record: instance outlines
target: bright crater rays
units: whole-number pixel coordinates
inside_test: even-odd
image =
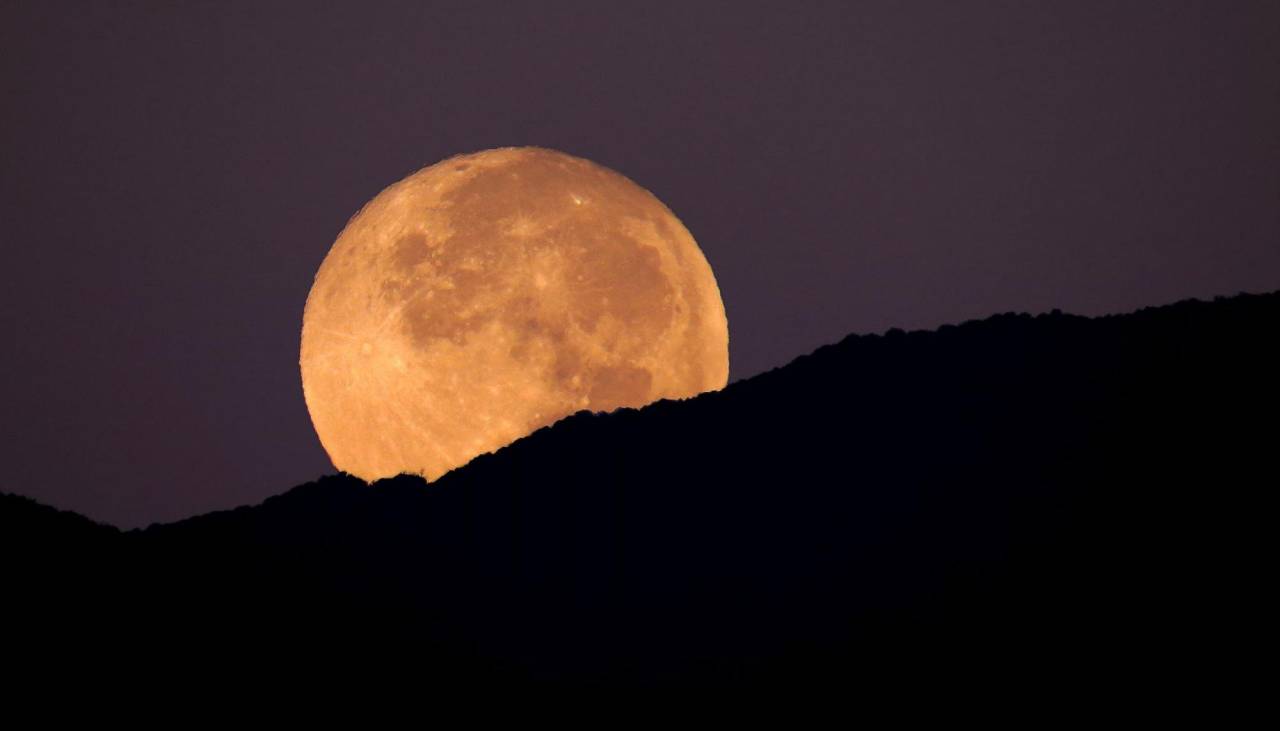
[[[577,411],[638,407],[663,398],[683,398],[725,386],[728,374],[728,335],[724,308],[710,267],[688,230],[658,199],[625,177],[585,160],[541,148],[504,148],[451,158],[415,173],[378,194],[347,224],[319,269],[304,312],[300,361],[305,399],[319,438],[337,468],[368,480],[409,472],[433,478]]]

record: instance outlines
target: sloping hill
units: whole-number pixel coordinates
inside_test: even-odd
[[[1275,612],[1269,584],[1277,442],[1280,294],[1181,303],[1110,318],[1004,315],[929,332],[856,336],[714,394],[606,415],[578,414],[428,485],[408,476],[370,486],[342,476],[324,478],[254,506],[122,534],[64,521],[5,540],[9,550],[68,534],[91,559],[23,552],[23,582],[53,575],[96,579],[14,591],[23,623],[46,623],[52,606],[91,607],[74,627],[56,627],[71,647],[104,642],[152,648],[178,667],[198,656],[203,666],[270,651],[313,669],[407,661],[420,676],[486,684],[558,681],[601,685],[818,684],[840,687],[867,682],[1053,684],[1078,676],[1126,687],[1220,679],[1231,648],[1253,641]]]

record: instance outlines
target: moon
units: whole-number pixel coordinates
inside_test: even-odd
[[[624,176],[589,161],[547,148],[499,148],[453,157],[416,172],[382,191],[350,220],[321,264],[306,302],[301,335],[300,366],[305,401],[318,437],[336,468],[369,481],[409,472],[432,479],[579,410],[602,412],[721,389],[728,379],[728,332],[725,311],[711,268],[689,231],[657,197]]]

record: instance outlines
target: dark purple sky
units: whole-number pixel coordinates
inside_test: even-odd
[[[844,2],[821,3],[481,3],[98,3],[4,2],[0,9],[0,219],[4,221],[0,318],[6,344],[0,392],[4,489],[128,527],[256,501],[332,470],[312,431],[300,390],[297,353],[302,309],[314,272],[347,219],[382,187],[448,155],[504,145],[542,145],[593,159],[653,190],[692,230],[716,272],[731,324],[731,380],[749,377],[851,332],[930,327],[1009,310],[1108,313],[1189,297],[1280,289],[1280,3],[1264,1]]]

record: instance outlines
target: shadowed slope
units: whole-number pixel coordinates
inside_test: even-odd
[[[1280,323],[1280,294],[1185,303],[1107,318],[1005,315],[929,332],[853,337],[715,394],[606,415],[577,414],[428,485],[407,476],[366,487],[350,477],[326,477],[255,506],[123,534],[67,523],[25,533],[14,545],[69,534],[114,577],[111,592],[67,583],[56,591],[18,592],[32,622],[52,603],[95,607],[73,635],[82,642],[126,631],[130,644],[205,648],[206,657],[283,646],[323,667],[341,657],[377,664],[388,657],[411,658],[415,673],[471,682],[558,680],[592,683],[844,684],[854,682],[1054,684],[1084,673],[1094,682],[1129,686],[1190,681],[1222,666],[1227,646],[1248,640],[1276,608],[1266,594],[1280,364],[1273,345]],[[28,553],[26,565],[57,573],[75,558]]]

